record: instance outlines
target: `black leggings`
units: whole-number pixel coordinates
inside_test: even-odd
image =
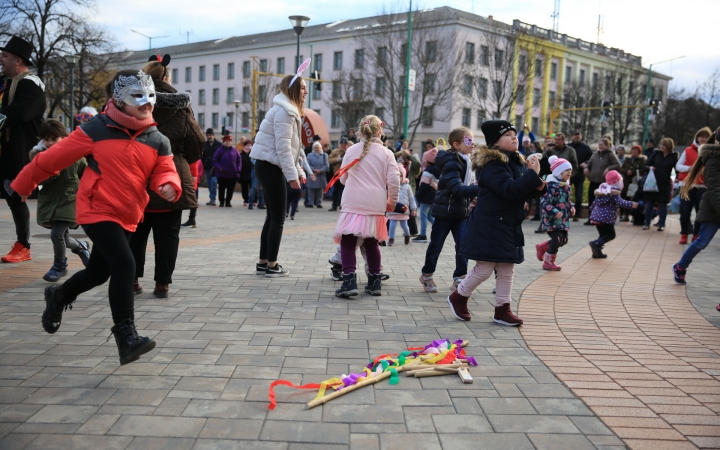
[[[302,189],[294,189],[290,187],[289,183],[285,183],[287,184],[287,194],[288,198],[287,199],[286,214],[290,214],[293,218],[296,213],[298,208],[298,204],[301,197]]]
[[[251,180],[243,180],[242,178],[239,182],[241,185],[241,194],[244,202],[247,203],[249,199],[249,191]]]
[[[599,236],[598,242],[601,244],[604,244],[611,241],[615,239],[616,235],[615,231],[614,224],[601,224],[596,226]]]
[[[287,194],[286,181],[283,173],[280,167],[266,161],[261,160],[257,160],[255,167],[256,175],[263,188],[267,209],[266,219],[262,231],[261,238],[259,259],[273,262],[277,261],[283,230],[285,218],[285,210],[287,203]]]
[[[568,232],[565,230],[553,230],[546,233],[550,236],[548,254],[557,254],[559,248],[567,244],[568,240]]]
[[[30,236],[30,212],[27,203],[22,201],[21,197],[17,193],[13,193],[6,201],[11,211],[16,230],[17,242],[19,242],[26,248],[30,248],[29,238]]]
[[[108,294],[112,317],[115,324],[127,319],[134,319],[134,298],[133,285],[135,273],[135,262],[129,245],[130,233],[114,222],[101,222],[82,226],[83,230],[92,241],[93,245],[90,259],[86,268],[77,272],[63,284],[63,296],[67,304],[75,300],[77,296],[97,286],[101,285],[110,279]]]
[[[179,245],[179,236],[182,217],[182,210],[156,213],[145,212],[143,221],[138,224],[136,231],[131,235],[130,246],[136,266],[135,277],[141,279],[144,275],[144,270],[146,255],[146,249],[149,235],[152,230],[155,247],[155,265],[154,282],[165,285],[172,284],[172,276],[176,263]]]
[[[238,180],[234,178],[223,178],[217,177],[218,189],[218,197],[221,205],[231,202],[233,195],[235,186]]]

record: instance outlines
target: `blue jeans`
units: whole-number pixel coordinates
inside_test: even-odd
[[[259,206],[264,206],[265,201],[262,188],[256,176],[255,177],[255,172],[253,169],[252,174],[252,181],[248,200],[250,204],[257,202]]]
[[[460,255],[459,250],[464,230],[465,220],[451,220],[435,218],[426,255],[425,263],[422,269],[422,273],[427,274],[432,274],[435,272],[438,259],[444,245],[445,240],[451,232],[455,243],[455,262],[456,266],[453,275],[454,278],[465,276],[467,273],[467,268],[468,260]]]
[[[680,216],[681,234],[691,234],[695,235],[699,233],[700,223],[696,221],[693,226],[691,219],[692,210],[694,209],[697,215],[702,197],[707,190],[704,188],[693,187],[689,192],[689,200],[684,200],[681,196],[680,201]]]
[[[708,246],[711,241],[720,228],[720,223],[712,222],[704,222],[700,224],[699,238],[690,244],[677,264],[680,268],[687,269],[697,255]]]
[[[657,202],[659,207],[658,223],[660,227],[665,227],[665,222],[667,215],[667,204],[662,200]],[[650,201],[645,204],[645,225],[650,226],[653,216],[654,202]]]
[[[432,205],[428,204],[419,203],[418,211],[420,218],[420,236],[426,236],[427,226],[428,220],[431,224],[435,224],[435,218],[431,215]]]
[[[216,201],[217,187],[217,178],[211,174],[211,170],[206,170],[205,173],[208,185],[210,199],[211,203]]]
[[[403,231],[403,236],[410,236],[410,231],[408,225],[407,220],[394,220],[390,219],[389,222],[389,229],[388,231],[390,239],[394,239],[397,225],[399,224]]]

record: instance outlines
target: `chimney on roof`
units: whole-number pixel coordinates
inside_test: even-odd
[[[489,15],[488,18],[490,20],[494,20],[493,15]]]

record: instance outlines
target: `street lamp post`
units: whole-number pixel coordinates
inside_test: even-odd
[[[657,65],[665,63],[684,58],[686,56],[682,56],[674,58],[651,64],[650,65],[648,70],[647,83],[646,93],[647,101],[647,108],[645,109],[643,138],[642,145],[645,145],[649,137],[649,125],[650,107],[651,103],[654,99],[651,98],[651,89],[652,69],[653,65]]]
[[[310,19],[309,17],[297,15],[289,16],[289,19],[296,33],[297,38],[296,61],[294,71],[301,64],[299,60],[300,58],[300,37]]]
[[[68,65],[70,72],[70,84],[69,107],[69,112],[71,127],[69,128],[73,129],[74,127],[75,114],[74,111],[74,69],[80,58],[80,57],[76,55],[69,54],[64,56],[65,61]]]
[[[149,39],[148,59],[149,58],[151,57],[152,49],[152,39],[166,38],[167,36],[151,37],[132,29],[130,31],[140,35]]]
[[[235,112],[235,123],[234,127],[235,131],[235,140],[237,146],[238,144],[238,130],[237,125],[238,127],[238,121],[239,107],[242,101],[238,100],[234,100]]]
[[[408,13],[408,39],[406,47],[405,81],[404,117],[403,131],[404,135],[404,139],[408,139],[409,115],[410,78],[412,42],[412,0],[410,2]]]

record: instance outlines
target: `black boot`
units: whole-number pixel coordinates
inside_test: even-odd
[[[336,296],[342,298],[347,298],[358,295],[358,291],[356,277],[355,272],[350,274],[342,274],[343,282],[340,289],[335,291]]]
[[[329,261],[331,265],[331,276],[334,281],[340,281],[343,279],[342,270],[342,265],[331,261]]]
[[[81,248],[78,250],[72,250],[73,253],[78,255],[83,263],[84,267],[87,267],[90,257],[90,248],[89,244],[85,241],[78,241]]]
[[[53,285],[46,287],[44,294],[46,304],[46,308],[42,316],[42,324],[45,331],[50,334],[54,334],[60,328],[63,311],[67,309],[72,309],[71,303],[75,300],[67,301],[64,298],[62,285]]]
[[[369,293],[373,296],[381,296],[381,292],[382,284],[381,282],[382,278],[382,274],[368,274],[368,282],[365,288],[365,292]]]
[[[194,217],[190,217],[185,223],[181,224],[181,227],[189,227],[196,228],[196,224],[195,219]]]
[[[155,348],[156,342],[148,337],[143,337],[138,335],[136,329],[133,319],[126,319],[115,325],[111,330],[115,338],[120,358],[120,364],[124,365],[132,362],[138,360],[141,355],[146,353]]]
[[[61,278],[67,275],[67,257],[61,263],[55,262],[51,268],[43,277],[44,280],[50,282],[57,282]]]
[[[589,244],[590,247],[592,252],[592,258],[599,259],[603,258],[607,258],[607,255],[603,254],[601,250],[604,244],[598,239],[599,240],[594,241],[590,241]]]

